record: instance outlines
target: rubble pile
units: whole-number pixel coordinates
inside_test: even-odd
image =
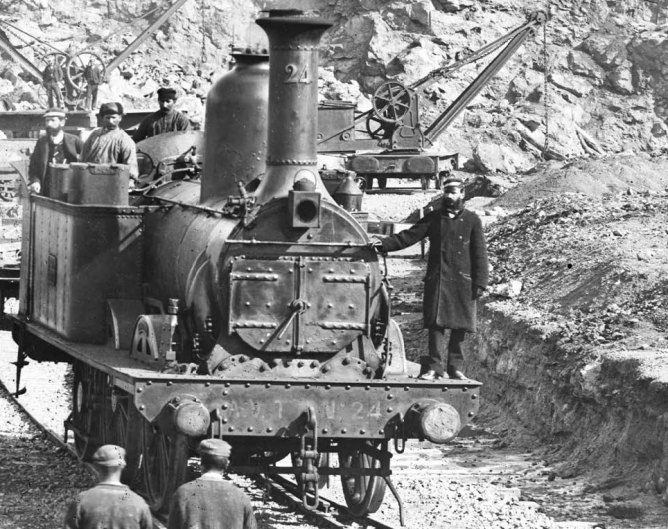
[[[535,310],[535,319],[549,326],[563,338],[562,342],[580,347],[593,346],[611,346],[635,349],[668,348],[668,309],[665,305],[665,298],[668,293],[668,280],[663,272],[668,262],[668,248],[665,242],[668,237],[668,195],[641,194],[630,191],[619,195],[599,198],[578,193],[540,199],[529,203],[519,211],[503,218],[490,227],[488,236],[490,260],[493,267],[491,296],[511,298],[518,307]]]

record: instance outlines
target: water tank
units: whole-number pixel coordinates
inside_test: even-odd
[[[205,126],[205,150],[200,201],[206,202],[238,194],[238,182],[245,184],[264,174],[266,165],[269,81],[269,71],[268,54],[247,52],[241,53],[233,53],[236,63],[233,69],[221,77],[212,87],[207,96]]]

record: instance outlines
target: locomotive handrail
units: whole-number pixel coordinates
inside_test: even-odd
[[[291,246],[305,246],[328,247],[336,246],[352,248],[372,248],[373,244],[367,243],[339,242],[331,241],[333,242],[318,242],[296,241],[292,242],[274,241],[261,241],[253,239],[252,240],[238,239],[226,239],[224,244],[255,245]]]

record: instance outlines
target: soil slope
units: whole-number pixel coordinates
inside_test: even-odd
[[[492,204],[511,212],[488,226],[487,233],[493,281],[479,308],[479,333],[468,341],[467,374],[485,383],[482,423],[503,432],[505,442],[546,446],[546,457],[557,464],[557,475],[565,478],[588,472],[596,486],[604,489],[626,484],[661,496],[668,505],[668,420],[668,222],[668,180],[665,169],[666,160],[624,156],[541,166]],[[422,275],[414,269],[405,274],[390,262],[396,298],[394,308],[405,334],[408,357],[415,359],[426,349],[426,336],[420,320]]]

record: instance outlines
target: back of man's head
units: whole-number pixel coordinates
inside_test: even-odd
[[[199,444],[198,449],[201,459],[201,464],[204,470],[225,471],[229,463],[229,459],[231,455],[231,446],[226,442],[220,439],[206,439]]]

